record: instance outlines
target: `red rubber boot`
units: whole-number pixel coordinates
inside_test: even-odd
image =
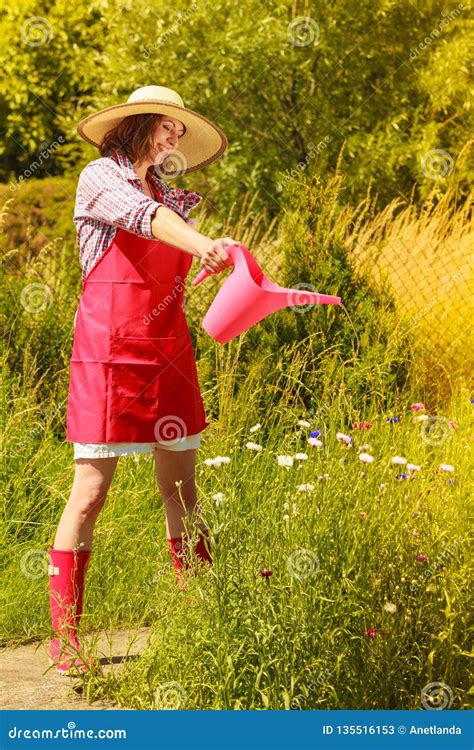
[[[180,536],[176,538],[168,538],[168,544],[179,587],[184,590],[185,588],[181,573],[183,567],[187,570],[191,566],[186,554],[186,545]],[[210,552],[210,546],[209,537],[207,529],[200,529],[199,539],[194,549],[196,554],[199,559],[208,562],[212,565],[212,558]]]
[[[77,656],[77,651],[81,648],[77,638],[77,632],[82,614],[83,604],[84,582],[91,552],[79,549],[67,550],[60,550],[49,548],[50,564],[48,568],[50,593],[49,597],[52,625],[55,635],[50,642],[49,651],[50,663],[56,664],[56,671],[61,674],[68,674],[70,670],[88,671],[89,665]],[[69,640],[69,648],[64,643],[64,639]]]

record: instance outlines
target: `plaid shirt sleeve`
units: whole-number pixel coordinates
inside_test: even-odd
[[[154,239],[151,229],[152,218],[158,206],[165,204],[150,198],[132,186],[114,165],[108,159],[100,159],[85,166],[80,175],[78,182],[74,218],[75,222],[85,218],[92,218],[147,239]]]

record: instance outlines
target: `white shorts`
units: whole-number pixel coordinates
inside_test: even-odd
[[[198,448],[201,442],[201,432],[178,439],[149,443],[84,443],[74,442],[74,460],[80,458],[98,458],[113,457],[125,455],[140,454],[153,452],[154,448],[159,448],[172,451],[181,451]]]

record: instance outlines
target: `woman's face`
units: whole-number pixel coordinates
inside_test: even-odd
[[[168,156],[169,152],[179,147],[178,145],[179,139],[184,133],[184,126],[182,122],[169,116],[163,116],[157,127],[154,135],[152,152],[151,157],[153,163],[161,163]]]

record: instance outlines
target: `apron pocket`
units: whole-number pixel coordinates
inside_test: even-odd
[[[110,372],[110,385],[115,396],[120,398],[133,399],[137,401],[137,409],[139,403],[148,400],[157,400],[160,388],[160,376],[163,368],[161,364],[148,364],[125,363],[113,362],[109,364]]]

